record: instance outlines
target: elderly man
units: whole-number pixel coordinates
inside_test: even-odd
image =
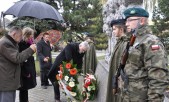
[[[6,35],[0,39],[0,102],[15,102],[15,98],[16,90],[17,89],[20,87],[20,74],[21,72],[20,63],[23,62],[32,55],[36,50],[36,45],[34,44],[32,45],[28,48],[19,53],[18,44],[21,41],[22,37],[22,31],[20,28],[16,27],[12,27],[7,35]]]
[[[84,54],[89,48],[89,44],[85,41],[83,42],[79,43],[81,44],[77,43],[72,43],[68,44],[56,58],[54,64],[53,63],[52,67],[49,72],[48,76],[54,87],[55,98],[56,102],[59,102],[60,100],[60,94],[59,87],[58,83],[54,83],[56,82],[56,77],[55,77],[59,70],[59,67],[62,63],[62,61],[68,61],[66,62],[73,60],[73,63],[76,64],[77,64],[77,68],[80,69],[82,68],[82,59],[84,55]]]
[[[123,102],[162,102],[164,98],[163,94],[165,90],[169,84],[169,79],[168,81],[169,76],[169,72],[167,66],[167,55],[163,44],[160,40],[159,38],[154,35],[152,35],[150,30],[147,25],[148,23],[148,19],[149,15],[148,12],[141,8],[130,8],[124,11],[124,15],[126,16],[126,21],[127,31],[132,33],[135,32],[136,34],[136,39],[134,44],[129,50],[129,55],[124,70],[125,73],[128,77],[128,81],[129,81],[128,85],[124,88],[122,96],[123,100]]]
[[[115,20],[112,20],[111,22],[112,32],[113,30],[112,35],[113,33],[117,40],[116,46],[115,44],[114,50],[111,55],[110,63],[109,68],[108,80],[107,93],[106,102],[116,102],[120,101],[120,99],[118,95],[116,95],[116,96],[112,94],[112,77],[114,76],[117,69],[120,63],[119,63],[121,59],[122,54],[124,50],[128,40],[127,39],[126,35],[125,34],[126,29],[125,24],[125,19],[119,19]]]

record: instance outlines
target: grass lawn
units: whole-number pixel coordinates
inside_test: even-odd
[[[40,74],[40,70],[39,61],[34,60],[36,61],[35,62],[36,72],[39,77]]]

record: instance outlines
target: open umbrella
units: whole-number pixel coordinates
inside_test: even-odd
[[[27,1],[21,1],[17,2],[6,11],[2,14],[5,16],[6,15],[13,15],[17,17],[32,17],[40,19],[51,19],[59,21],[62,21],[60,20],[64,21],[63,17],[62,17],[56,9],[50,5],[43,2],[30,0],[25,0]]]
[[[60,31],[54,30],[51,30],[47,31],[47,32],[49,35],[49,42],[53,44],[55,44],[60,40],[61,36],[61,35]],[[36,44],[39,40],[40,42],[40,40],[43,36],[43,35],[45,32],[42,32],[42,34],[41,32],[35,40]]]

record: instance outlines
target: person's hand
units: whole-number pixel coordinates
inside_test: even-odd
[[[47,57],[45,57],[49,60],[51,58]]]
[[[53,48],[54,48],[54,45],[50,43],[50,47]]]
[[[30,48],[35,52],[36,52],[36,47],[37,49],[36,44],[32,44],[31,46],[30,44]]]
[[[30,78],[32,76],[29,74],[25,77]]]
[[[48,62],[49,58],[47,57],[45,57],[44,60],[44,62]]]

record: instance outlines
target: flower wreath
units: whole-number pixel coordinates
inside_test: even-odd
[[[68,63],[63,61],[63,65],[62,63],[60,66],[59,74],[56,75],[56,78],[58,82],[60,85],[60,86],[63,90],[63,91],[67,97],[68,101],[81,101],[86,102],[88,100],[94,100],[96,96],[97,90],[98,90],[97,87],[97,80],[95,76],[96,75],[89,74],[83,75],[84,77],[84,81],[82,90],[81,91],[78,87],[79,83],[78,78],[80,75],[78,72],[77,68],[75,67],[78,65],[74,64],[73,65],[73,61],[68,62]]]

